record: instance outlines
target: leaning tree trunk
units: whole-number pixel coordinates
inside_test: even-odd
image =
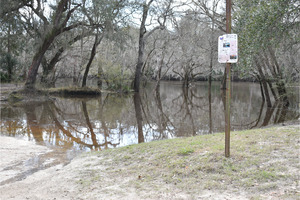
[[[97,44],[98,40],[98,36],[96,34],[95,39],[95,41],[93,45],[90,57],[88,63],[87,63],[83,78],[82,85],[82,87],[85,87],[86,85],[88,73],[93,60],[96,54],[96,49],[98,45]]]
[[[277,70],[273,70],[277,73],[276,80],[276,85],[279,97],[279,99],[281,99],[288,108],[289,104],[289,103],[287,95],[286,87],[283,79],[283,75],[281,69],[280,71],[280,66],[276,58],[275,51],[269,45],[269,49],[268,47],[271,57],[273,64],[274,62],[275,68]]]
[[[74,24],[67,27],[66,27],[71,15],[80,5],[80,4],[77,5],[70,10],[64,15],[65,12],[67,7],[70,2],[69,0],[60,0],[57,6],[56,12],[54,13],[54,17],[52,23],[52,29],[45,33],[45,37],[40,47],[33,58],[28,74],[25,84],[25,88],[28,89],[34,89],[34,87],[36,80],[38,70],[44,56],[46,52],[47,51],[54,40],[58,35],[66,31],[68,31],[78,26],[81,23]]]
[[[272,107],[272,103],[271,102],[269,93],[268,88],[267,82],[264,74],[262,70],[262,69],[261,65],[260,65],[258,60],[254,60],[256,61],[256,65],[258,70],[261,82],[264,89],[264,91],[266,102],[268,107]]]
[[[28,73],[27,79],[25,83],[25,88],[28,89],[34,89],[34,87],[36,80],[38,69],[41,63],[45,53],[53,41],[55,37],[54,34],[53,34],[48,37],[45,38],[43,43],[39,50],[35,55],[32,62],[31,66]]]
[[[84,73],[82,84],[82,87],[86,87],[86,84],[88,75],[90,68],[91,65],[94,59],[96,54],[96,50],[98,46],[101,42],[104,36],[102,33],[102,35],[99,39],[99,35],[98,32],[95,36],[95,40],[93,45],[90,57]]]
[[[268,84],[272,94],[275,100],[279,100],[278,99],[277,95],[273,87],[271,80],[266,80]]]

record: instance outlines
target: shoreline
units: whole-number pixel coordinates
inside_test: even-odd
[[[223,143],[224,137],[223,133],[159,141],[139,144],[97,152],[84,153],[76,157],[68,165],[58,164],[36,171],[24,179],[0,185],[0,197],[4,199],[118,199],[228,199],[294,199],[300,196],[298,173],[299,169],[299,149],[300,127],[298,123],[297,125],[277,126],[260,129],[232,132],[231,158],[227,159],[223,156],[224,147]],[[20,173],[20,169],[28,159],[52,152],[46,147],[40,146],[30,142],[4,136],[1,136],[1,155],[5,155],[1,161],[1,180],[5,177]],[[43,166],[54,161],[44,159]],[[8,142],[5,146],[4,141]]]

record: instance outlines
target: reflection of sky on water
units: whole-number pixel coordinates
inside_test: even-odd
[[[141,113],[136,112],[132,95],[125,96],[104,94],[99,98],[77,99],[67,99],[57,97],[55,102],[36,105],[31,107],[1,107],[1,126],[2,134],[18,137],[22,137],[27,140],[32,140],[39,144],[63,149],[67,152],[77,150],[97,150],[124,146],[137,143],[141,141],[148,142],[157,140],[206,134],[217,132],[223,132],[225,124],[224,119],[224,100],[218,83],[214,83],[211,92],[211,104],[209,104],[207,83],[195,83],[193,87],[187,90],[177,83],[162,83],[160,93],[154,93],[152,87],[147,88],[140,96]],[[237,130],[253,128],[299,118],[299,94],[294,94],[290,101],[291,105],[287,111],[275,103],[273,109],[268,109],[261,99],[259,85],[246,83],[234,83],[232,88],[231,117],[232,130]],[[142,135],[138,132],[137,121],[142,122]],[[137,116],[142,116],[142,119],[137,119]]]

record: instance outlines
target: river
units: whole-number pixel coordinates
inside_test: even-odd
[[[37,144],[60,148],[70,152],[96,150],[118,147],[144,142],[165,139],[223,132],[225,124],[224,119],[224,95],[218,82],[213,82],[210,92],[208,84],[204,82],[196,82],[189,88],[183,88],[180,82],[162,82],[159,92],[154,90],[154,84],[150,84],[139,94],[103,94],[97,97],[75,97],[69,98],[55,97],[55,101],[37,103],[33,105],[21,107],[1,106],[1,134],[35,141]],[[291,87],[289,93],[290,105],[287,109],[279,103],[273,103],[273,108],[268,108],[262,100],[259,85],[255,83],[233,83],[231,101],[231,130],[238,130],[251,129],[297,119],[299,115],[299,90]]]

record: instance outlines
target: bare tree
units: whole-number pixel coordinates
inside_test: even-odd
[[[148,37],[156,31],[156,30],[161,29],[165,29],[165,25],[166,23],[167,17],[171,15],[172,11],[171,4],[172,6],[173,0],[164,1],[165,5],[165,6],[159,17],[157,18],[158,26],[157,26],[151,30],[152,31],[147,32],[146,27],[146,21],[149,13],[150,7],[154,0],[150,0],[147,4],[145,0],[143,3],[142,6],[142,15],[140,27],[139,32],[139,41],[138,60],[136,66],[135,72],[135,76],[133,86],[135,92],[139,92],[140,86],[142,67],[144,63],[144,59],[145,43]]]

